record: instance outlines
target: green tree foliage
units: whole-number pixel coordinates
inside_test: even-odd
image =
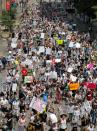
[[[75,7],[79,13],[85,13],[90,17],[93,19],[96,18],[97,7],[96,9],[92,8],[93,6],[97,6],[97,0],[74,0],[74,3]]]
[[[2,25],[6,27],[4,28],[6,28],[11,31],[13,27],[14,22],[15,22],[16,8],[15,9],[12,5],[10,11],[5,11],[7,10],[2,11],[2,14],[0,16],[0,20]]]
[[[1,17],[1,24],[6,27],[6,28],[11,29],[13,25],[13,19],[12,21],[11,16],[9,12],[5,11],[3,11]]]

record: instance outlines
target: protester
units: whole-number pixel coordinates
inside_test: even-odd
[[[23,131],[27,128],[27,131],[56,131],[60,130],[63,131],[69,130],[76,131],[80,129],[85,130],[94,131],[96,128],[97,104],[97,63],[95,49],[93,43],[96,40],[92,41],[89,33],[79,33],[79,29],[78,31],[76,23],[72,25],[69,20],[65,21],[65,20],[60,21],[60,19],[57,21],[51,19],[51,16],[54,17],[53,14],[47,18],[40,18],[40,12],[38,6],[28,4],[29,2],[25,5],[25,1],[20,0],[18,7],[24,6],[23,7],[27,6],[23,11],[20,19],[21,23],[18,29],[13,32],[10,42],[8,50],[8,55],[0,58],[0,71],[6,71],[4,90],[6,86],[6,90],[0,93],[0,109],[3,114],[4,112],[5,118],[3,119],[7,119],[7,125],[9,130],[11,130],[18,127],[18,131]],[[13,128],[13,119],[19,122]],[[13,112],[9,112],[10,109]]]

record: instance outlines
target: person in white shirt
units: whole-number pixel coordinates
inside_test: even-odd
[[[0,101],[1,105],[3,105],[4,106],[8,104],[8,100],[4,97],[1,99],[1,103]]]
[[[19,114],[19,100],[15,99],[17,100],[13,101],[13,109],[14,115],[15,113],[18,118]]]
[[[75,124],[76,123],[78,123],[80,118],[80,111],[78,107],[76,106],[73,113],[74,117]]]
[[[49,111],[47,118],[48,116],[48,121],[50,126],[51,126],[56,123],[58,122],[58,120],[56,114],[55,116],[54,109],[50,109],[50,113]]]
[[[90,124],[87,129],[89,130],[87,131],[94,131],[94,125],[92,124]]]
[[[64,115],[61,115],[60,122],[60,131],[65,131],[67,127],[67,119],[66,115],[62,114]]]

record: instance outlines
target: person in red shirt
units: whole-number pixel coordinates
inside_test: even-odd
[[[88,90],[87,93],[87,100],[90,101],[93,99],[93,92],[90,90]]]
[[[57,87],[56,92],[56,102],[59,104],[62,99],[62,96],[60,88]]]

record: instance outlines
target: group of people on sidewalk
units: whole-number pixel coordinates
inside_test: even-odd
[[[77,130],[86,131],[95,131],[96,127],[97,111],[97,44],[96,40],[92,41],[89,33],[80,33],[76,28],[76,24],[71,25],[68,21],[59,21],[55,22],[53,21],[49,21],[47,18],[41,19],[40,15],[40,11],[38,6],[32,5],[28,5],[28,7],[23,11],[20,19],[21,23],[17,30],[13,32],[11,38],[9,39],[9,43],[8,55],[0,59],[0,67],[2,66],[6,72],[6,76],[4,86],[4,90],[0,94],[0,114],[2,117],[1,121],[2,125],[2,130],[5,131],[9,130],[10,131],[14,130],[23,131],[25,130],[30,131],[79,131]]]

